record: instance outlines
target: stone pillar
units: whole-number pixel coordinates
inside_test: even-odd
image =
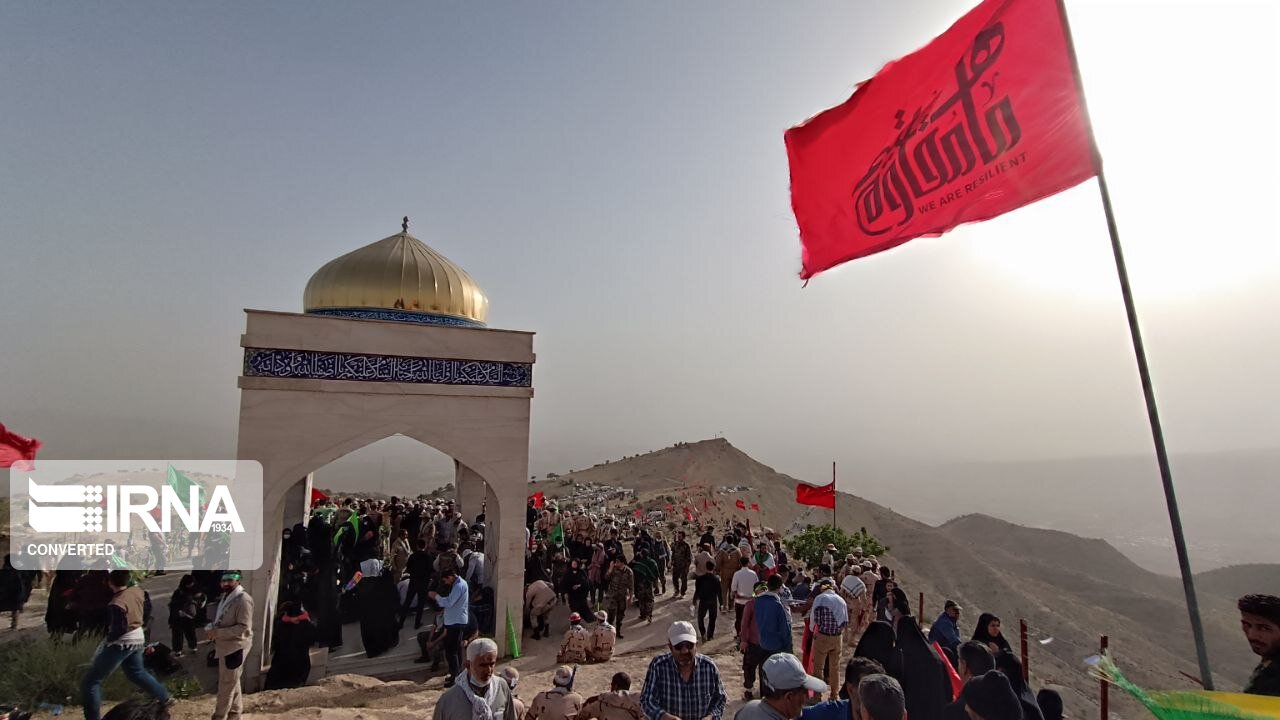
[[[263,505],[263,564],[260,569],[245,573],[242,584],[254,602],[253,644],[245,660],[241,686],[245,692],[255,692],[260,690],[265,682],[265,671],[270,659],[269,650],[279,587],[279,570],[282,548],[283,519],[287,502],[292,489],[282,495],[277,503]],[[264,467],[264,497],[272,497],[267,483],[271,482],[269,471]]]
[[[509,611],[517,639],[523,636],[523,617],[525,548],[525,509],[524,494],[510,491],[493,499],[487,507],[486,522],[486,559],[491,563],[490,576],[495,589],[495,639],[502,655],[509,655],[512,649],[507,645],[506,618]],[[514,484],[514,478],[501,486],[511,488]],[[518,488],[526,487],[523,482]]]
[[[283,528],[290,528],[299,523],[306,524],[309,518],[310,498],[313,485],[314,473],[310,473],[291,488],[286,495],[283,514]]]
[[[473,470],[455,459],[455,490],[458,509],[461,513],[463,520],[469,524],[473,522],[476,515],[481,511],[482,503],[488,507],[488,501],[489,491],[484,479]]]

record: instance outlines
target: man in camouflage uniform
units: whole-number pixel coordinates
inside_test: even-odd
[[[588,656],[588,651],[591,645],[591,633],[581,625],[582,619],[580,613],[574,612],[569,615],[570,626],[565,632],[557,659],[557,663],[586,663]]]
[[[609,619],[616,629],[618,638],[623,638],[623,621],[628,603],[635,590],[635,577],[632,569],[628,567],[623,557],[615,557],[612,562],[612,566],[606,581],[605,602]]]
[[[683,598],[687,590],[687,582],[692,556],[692,548],[686,540],[684,531],[676,531],[675,539],[671,546],[672,580],[673,595],[677,598]]]
[[[639,702],[639,695],[630,691],[631,677],[626,672],[618,672],[612,678],[610,692],[588,698],[577,715],[577,720],[644,720],[644,715]]]
[[[552,679],[553,687],[535,696],[525,716],[525,720],[574,720],[584,704],[584,698],[572,690],[576,669],[563,666],[556,670]]]
[[[591,634],[591,642],[588,652],[588,658],[590,662],[606,662],[610,660],[616,640],[616,630],[607,622],[607,614],[603,611],[596,611],[595,616],[598,624]]]
[[[643,550],[637,553],[632,565],[634,576],[634,591],[636,602],[639,612],[639,619],[651,623],[655,596],[655,590],[660,572],[656,563],[649,557],[647,552]]]
[[[574,535],[581,534],[590,539],[593,535],[595,530],[594,523],[584,508],[573,520],[573,531]]]

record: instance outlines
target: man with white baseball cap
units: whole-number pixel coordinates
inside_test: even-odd
[[[789,653],[778,653],[769,657],[761,666],[762,699],[750,701],[735,714],[734,720],[794,720],[800,716],[811,691],[820,697],[831,689],[825,682],[806,673],[799,659]]]
[[[641,707],[647,720],[702,720],[708,717],[720,720],[723,714],[727,698],[718,667],[712,659],[697,652],[697,633],[692,624],[686,621],[676,621],[669,627],[668,636],[670,652],[654,657],[648,668],[640,700]]]

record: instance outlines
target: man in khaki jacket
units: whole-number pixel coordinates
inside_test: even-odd
[[[553,687],[535,696],[525,716],[525,720],[574,720],[584,704],[584,698],[572,690],[576,669],[561,665],[555,672],[552,679]]]
[[[253,600],[240,584],[241,574],[237,571],[228,571],[221,577],[222,598],[218,604],[214,620],[206,628],[206,638],[214,643],[215,656],[218,660],[218,685],[217,698],[212,720],[239,720],[242,711],[241,680],[244,661],[252,645]]]
[[[630,692],[631,678],[626,672],[618,672],[611,678],[611,691],[587,699],[578,714],[576,720],[645,720],[637,695]]]
[[[606,662],[610,660],[616,641],[616,630],[607,622],[607,613],[598,610],[595,614],[597,626],[591,633],[591,639],[587,655],[589,662]]]
[[[569,617],[570,626],[565,632],[557,658],[557,662],[566,663],[583,663],[587,661],[592,639],[590,632],[581,625],[582,619],[579,613],[573,612]]]

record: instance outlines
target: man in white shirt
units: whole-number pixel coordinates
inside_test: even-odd
[[[733,575],[730,588],[735,604],[735,633],[739,633],[743,614],[746,605],[754,596],[754,587],[759,581],[758,575],[749,567],[750,559],[743,556],[740,560],[740,569]]]
[[[834,560],[838,550],[834,544],[828,543],[824,549],[824,552],[821,558],[821,563],[833,568],[835,565]]]
[[[464,568],[462,575],[470,587],[476,588],[489,584],[486,569],[486,559],[484,553],[469,549],[463,549],[462,556],[464,563]]]
[[[845,630],[844,643],[852,647],[866,620],[869,615],[869,596],[866,585],[861,578],[863,572],[862,565],[854,565],[850,573],[844,577],[840,584],[839,592],[846,602],[850,616],[849,623]]]

